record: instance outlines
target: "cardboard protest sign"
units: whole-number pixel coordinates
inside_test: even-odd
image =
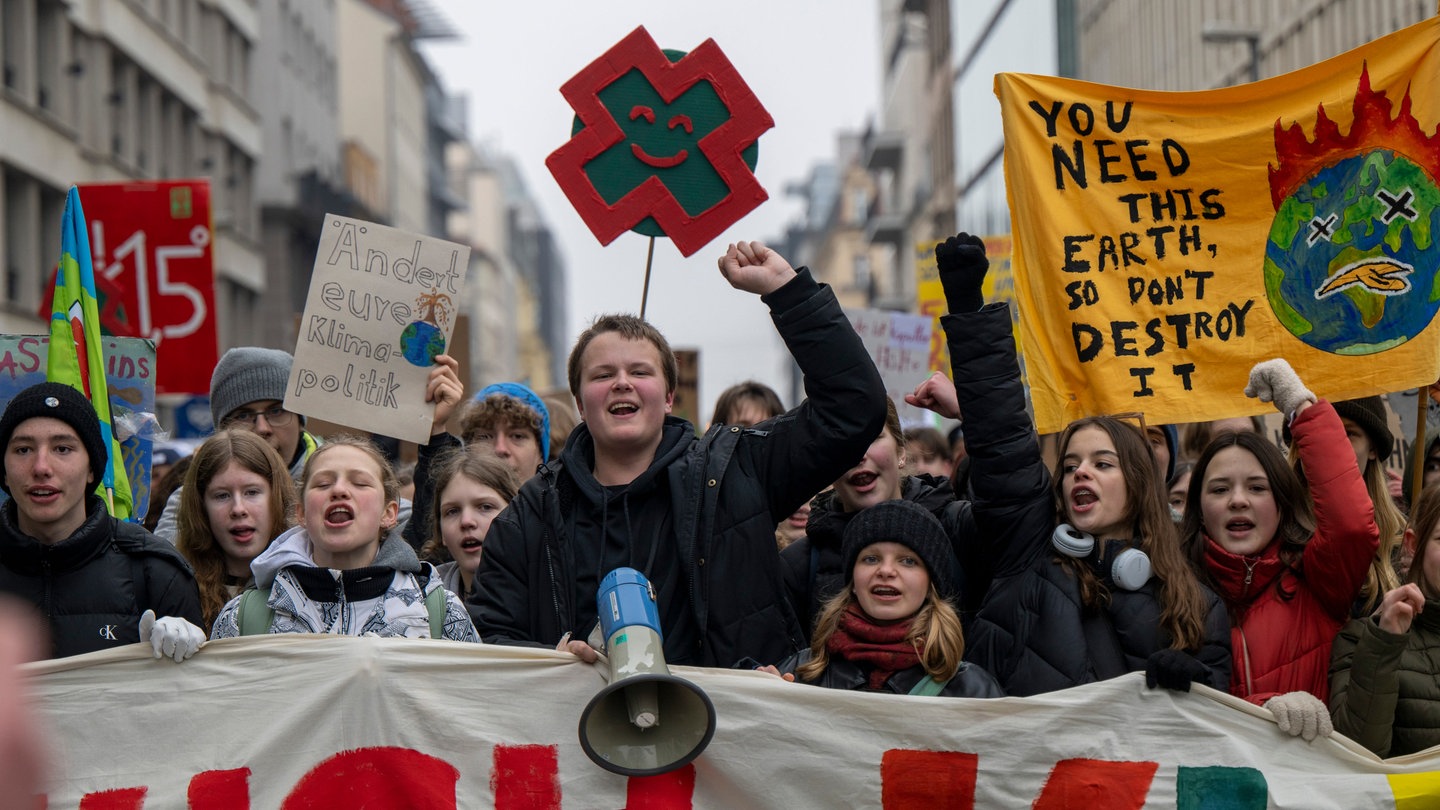
[[[966,699],[853,692],[787,682],[759,672],[682,667],[671,670],[704,690],[716,707],[717,729],[708,747],[693,763],[661,776],[625,778],[589,761],[577,738],[578,717],[604,682],[601,669],[554,651],[444,641],[287,635],[212,641],[184,664],[155,659],[145,644],[27,666],[54,756],[48,783],[48,807],[337,808],[725,808],[1101,808],[1117,810],[1432,808],[1440,801],[1440,756],[1436,750],[1382,761],[1338,735],[1309,743],[1278,730],[1269,712],[1198,684],[1189,693],[1146,689],[1140,673],[1031,698]]]
[[[98,296],[101,327],[107,335],[147,338],[156,344],[155,389],[162,394],[208,394],[211,373],[218,359],[214,290],[213,230],[208,179],[78,184],[86,214]],[[50,315],[48,300],[43,306],[43,317]]]
[[[668,236],[685,257],[694,253],[768,198],[753,172],[758,155],[757,138],[774,125],[771,117],[712,38],[688,53],[659,48],[642,25],[562,85],[561,91],[576,113],[571,139],[548,157],[545,163],[584,221],[602,244],[608,244],[629,228],[650,236]]]
[[[1005,171],[1014,227],[1014,268],[1027,368],[1039,431],[1050,432],[1083,415],[1141,410],[1152,423],[1187,422],[1264,412],[1269,406],[1243,397],[1248,371],[1259,360],[1284,356],[1317,394],[1337,400],[1427,385],[1440,376],[1440,334],[1432,324],[1440,305],[1440,96],[1432,87],[1440,69],[1440,18],[1433,18],[1312,67],[1253,84],[1201,92],[1152,92],[1037,76],[999,74],[995,86],[1005,124]]]
[[[903,427],[936,426],[939,417],[929,411],[906,404],[903,397],[930,375],[930,360],[934,329],[931,317],[885,310],[847,309],[846,314],[881,375],[887,395],[894,401]]]
[[[423,444],[430,438],[434,404],[425,402],[426,381],[435,356],[447,352],[471,250],[468,246],[345,217],[326,214],[284,403],[285,409],[341,425]]]
[[[145,339],[107,337],[102,339],[112,419],[120,442],[121,456],[134,502],[134,519],[144,519],[149,501],[152,439],[154,420],[157,372],[156,345]],[[46,381],[49,335],[0,335],[0,410],[21,390]]]

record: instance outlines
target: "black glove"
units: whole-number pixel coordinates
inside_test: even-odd
[[[939,276],[950,313],[973,312],[979,310],[984,303],[981,291],[984,278],[989,266],[985,254],[983,241],[978,237],[962,232],[937,244],[934,251]]]
[[[1153,653],[1147,660],[1146,673],[1147,687],[1154,689],[1158,686],[1177,691],[1188,692],[1192,681],[1205,681],[1209,675],[1209,668],[1188,652],[1166,648]]]

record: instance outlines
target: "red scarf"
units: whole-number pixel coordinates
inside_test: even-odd
[[[875,624],[854,604],[841,617],[838,627],[826,643],[827,652],[833,656],[872,667],[868,679],[868,689],[878,692],[893,674],[920,664],[919,652],[904,639],[910,628],[910,621],[886,625]]]

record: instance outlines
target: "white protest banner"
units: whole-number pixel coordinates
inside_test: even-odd
[[[429,439],[434,405],[425,402],[426,379],[436,355],[447,352],[471,249],[464,245],[358,220],[326,214],[284,404],[285,409],[362,430],[424,444]]]
[[[601,669],[551,651],[404,639],[273,636],[213,641],[183,665],[156,659],[141,645],[30,665],[55,761],[48,796],[49,808],[237,810],[255,808],[635,808],[1087,808],[1122,810],[1433,808],[1440,802],[1440,753],[1431,752],[1382,761],[1340,736],[1308,743],[1281,732],[1261,709],[1202,686],[1188,693],[1146,689],[1139,674],[1038,697],[982,700],[867,694],[790,683],[756,672],[675,667],[673,672],[703,688],[716,705],[717,727],[713,740],[695,762],[667,775],[628,779],[593,765],[577,743],[578,718],[603,681]]]
[[[938,420],[932,412],[905,404],[903,397],[930,375],[931,345],[935,329],[933,317],[885,310],[863,309],[847,309],[846,314],[880,373],[888,395],[894,400],[903,427],[935,426]]]

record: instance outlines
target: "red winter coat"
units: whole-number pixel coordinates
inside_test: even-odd
[[[1278,543],[1273,542],[1257,557],[1242,557],[1226,551],[1205,535],[1205,564],[1218,592],[1231,610],[1233,667],[1230,692],[1260,705],[1277,694],[1303,690],[1327,702],[1329,693],[1328,673],[1333,639],[1347,620],[1377,549],[1379,537],[1372,504],[1339,417],[1329,403],[1322,400],[1300,413],[1291,426],[1314,504],[1318,529],[1303,550],[1299,577],[1294,570],[1285,570],[1278,556]],[[1276,579],[1292,597],[1286,601],[1277,590]]]

